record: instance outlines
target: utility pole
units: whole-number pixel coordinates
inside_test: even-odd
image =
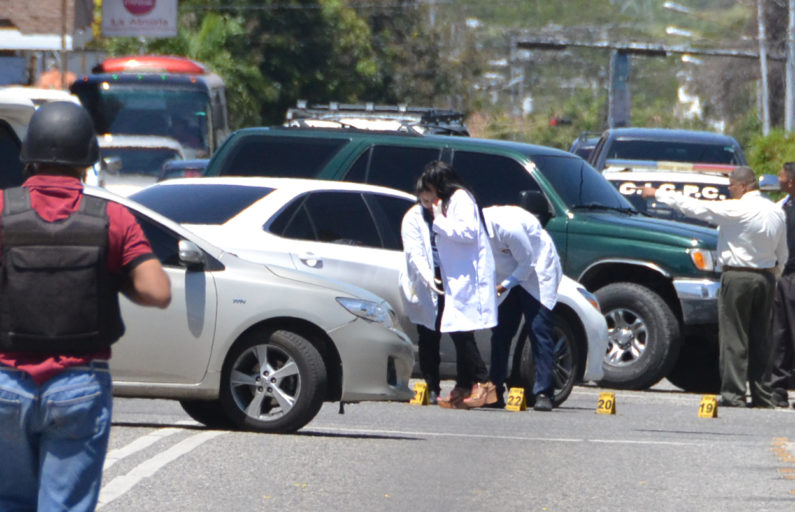
[[[757,0],[758,33],[759,47],[759,54],[762,96],[761,103],[763,131],[763,135],[768,135],[770,131],[769,96],[767,64],[766,32],[764,10],[764,0]]]
[[[630,126],[630,93],[628,83],[630,72],[630,61],[627,53],[619,50],[612,50],[611,53],[609,73],[608,110],[608,128]]]

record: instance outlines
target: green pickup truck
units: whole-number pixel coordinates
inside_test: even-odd
[[[596,294],[608,322],[610,343],[604,361],[604,385],[643,390],[665,377],[682,388],[695,391],[715,390],[718,384],[716,339],[718,275],[715,270],[717,231],[650,217],[638,213],[604,177],[578,156],[551,148],[515,142],[431,135],[404,135],[342,129],[313,129],[278,127],[242,129],[230,135],[209,162],[204,175],[304,177],[370,183],[412,192],[417,176],[428,161],[439,159],[449,162],[469,185],[483,206],[498,204],[521,204],[532,209],[545,223],[557,246],[565,273]]]

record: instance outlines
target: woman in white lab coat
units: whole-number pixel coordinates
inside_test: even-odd
[[[497,304],[494,259],[480,210],[472,194],[465,188],[452,167],[442,161],[433,161],[426,166],[420,178],[420,204],[430,204],[434,217],[432,226],[439,257],[439,263],[444,290],[444,305],[438,331],[450,334],[456,347],[457,359],[456,386],[448,397],[439,400],[439,405],[448,408],[464,408],[477,407],[497,402],[496,388],[488,379],[488,371],[475,343],[474,331],[494,327],[497,323]]]
[[[431,235],[434,220],[430,201],[423,204],[419,202],[409,209],[403,217],[401,228],[401,234],[406,262],[406,269],[401,275],[401,285],[403,302],[410,321],[417,326],[420,371],[428,387],[430,403],[435,405],[441,393],[439,368],[440,362],[440,325],[444,303],[444,296],[438,252],[435,243],[435,237]]]

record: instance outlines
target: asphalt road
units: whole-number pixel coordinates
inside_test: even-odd
[[[663,384],[651,391],[635,392],[577,386],[563,406],[549,413],[496,410],[459,411],[400,403],[365,403],[345,406],[345,415],[338,414],[338,404],[327,404],[310,424],[295,435],[268,435],[205,429],[188,418],[175,401],[116,399],[110,450],[104,475],[100,509],[107,512],[235,510],[324,511],[435,511],[458,510],[501,511],[795,511],[795,410],[719,409],[717,418],[698,417],[701,396],[683,393]],[[597,402],[603,390],[616,393],[616,415],[596,414]]]

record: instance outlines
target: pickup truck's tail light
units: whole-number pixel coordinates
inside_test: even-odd
[[[700,270],[703,271],[711,272],[715,270],[715,259],[712,252],[704,249],[689,249],[688,252],[695,267]]]

